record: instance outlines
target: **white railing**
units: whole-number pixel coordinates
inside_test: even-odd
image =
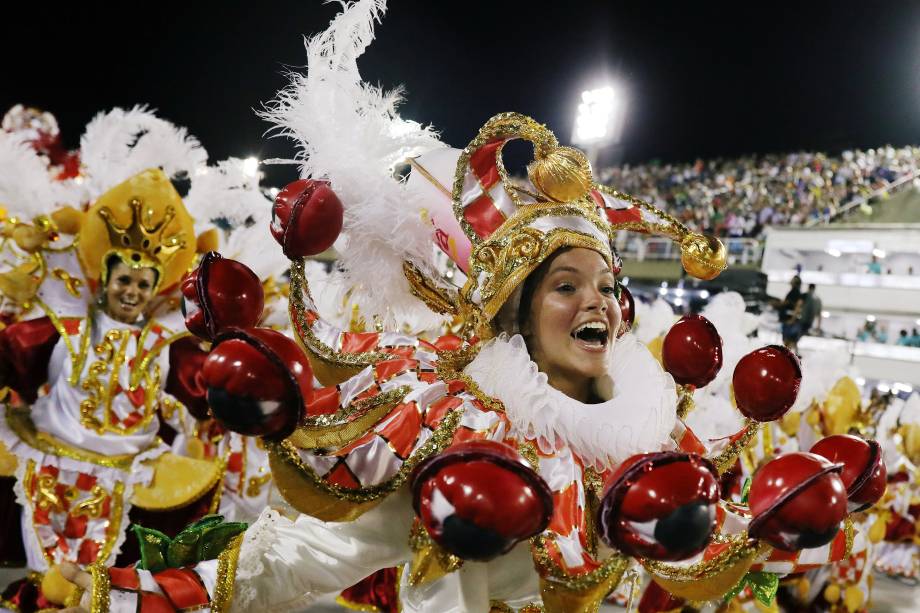
[[[894,275],[882,275],[878,274],[843,272],[839,273],[819,271],[803,271],[799,273],[793,270],[768,270],[767,273],[769,282],[782,283],[789,283],[794,276],[798,275],[805,284],[812,283],[819,285],[870,288],[920,290],[920,276]]]
[[[920,176],[920,169],[917,169],[901,178],[878,189],[866,196],[857,198],[849,202],[831,215],[808,220],[804,225],[807,227],[813,227],[822,224],[827,224],[834,219],[839,218],[855,208],[864,205],[888,192],[895,191],[904,185],[912,181]]]
[[[622,257],[629,261],[645,261],[680,260],[680,246],[670,239],[659,237],[650,237],[629,233],[620,232],[617,238],[616,246]],[[738,265],[759,264],[763,254],[763,244],[758,239],[744,238],[721,238],[727,249],[730,264]]]

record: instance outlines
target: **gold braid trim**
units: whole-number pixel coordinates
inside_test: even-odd
[[[361,611],[372,613],[378,613],[381,611],[378,607],[374,605],[358,603],[350,601],[345,598],[340,594],[336,597],[335,602],[339,605],[348,610]]]
[[[854,522],[851,515],[848,515],[845,519],[843,528],[845,535],[845,550],[843,558],[845,559],[849,557],[852,553],[855,537],[855,529]]]
[[[211,602],[211,613],[227,613],[233,598],[235,577],[239,555],[245,532],[235,537],[223,552],[218,556],[217,577],[214,592]]]
[[[498,600],[491,600],[489,604],[490,608],[489,613],[545,613],[546,610],[543,605],[535,603],[529,603],[517,610],[517,611],[506,603]]]
[[[7,405],[6,416],[8,427],[25,443],[43,453],[127,472],[131,469],[135,455],[127,455],[107,456],[90,451],[72,447],[49,434],[37,431],[31,419],[29,409],[13,408]],[[158,439],[155,444],[159,443]]]
[[[769,546],[748,537],[745,532],[728,538],[729,547],[713,558],[688,566],[683,566],[647,559],[639,559],[643,567],[649,572],[659,577],[680,581],[697,581],[710,578],[722,572],[727,568],[748,557],[752,557],[767,552]]]
[[[404,274],[409,283],[411,293],[434,312],[439,314],[456,316],[460,314],[457,302],[460,297],[457,291],[438,286],[410,262],[406,261],[402,264]]]
[[[461,568],[463,564],[462,559],[446,551],[432,540],[429,534],[417,518],[411,528],[409,538],[410,549],[413,553],[413,558],[409,567],[408,581],[410,586],[417,586],[432,582]]]
[[[301,449],[317,449],[340,448],[349,444],[364,434],[388,415],[405,397],[411,390],[409,386],[401,386],[395,389],[387,391],[366,399],[356,401],[334,413],[310,417],[289,437],[290,442]]]
[[[285,499],[301,512],[325,521],[344,521],[353,520],[378,504],[388,495],[403,485],[417,464],[426,458],[442,451],[449,445],[462,416],[462,407],[458,407],[446,415],[427,441],[403,462],[395,476],[381,483],[355,489],[347,488],[329,482],[318,475],[311,467],[304,463],[293,443],[289,440],[265,444],[269,452],[269,461],[275,482]]]
[[[311,325],[307,321],[306,313],[307,309],[303,299],[304,294],[310,296],[309,287],[305,272],[305,258],[301,258],[291,261],[290,276],[290,312],[294,327],[311,360],[315,359],[334,369],[347,369],[355,373],[368,366],[373,365],[379,362],[394,359],[392,355],[379,352],[367,352],[349,353],[338,351],[320,341],[313,333]]]
[[[713,462],[719,474],[723,474],[733,466],[738,458],[749,446],[761,428],[762,424],[752,420],[748,419],[745,427],[745,431],[738,440],[731,443],[719,454],[709,459]]]
[[[600,601],[609,593],[616,588],[629,564],[629,558],[615,553],[603,561],[600,567],[587,573],[573,575],[568,573],[556,564],[549,554],[547,547],[548,538],[544,533],[531,539],[533,559],[540,575],[540,585],[543,604],[547,613],[591,613],[597,611]]]
[[[769,546],[747,538],[745,534],[732,536],[725,540],[731,543],[729,547],[714,558],[686,567],[649,560],[640,560],[641,564],[651,573],[653,580],[666,590],[674,595],[692,602],[702,602],[720,598],[737,584],[748,571],[755,559],[769,551]]]
[[[108,569],[104,564],[104,560],[88,566],[87,571],[92,575],[92,584],[90,606],[90,613],[108,613],[110,609],[110,595],[111,587]]]

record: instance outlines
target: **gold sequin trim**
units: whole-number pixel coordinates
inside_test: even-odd
[[[376,500],[393,492],[401,486],[418,463],[433,454],[442,452],[449,444],[462,416],[462,407],[448,412],[428,440],[405,460],[396,474],[390,479],[381,483],[354,489],[343,487],[327,481],[321,477],[309,466],[304,463],[294,445],[288,440],[268,444],[271,453],[286,463],[293,466],[319,490],[336,498],[356,503],[363,503]]]
[[[223,552],[218,556],[217,577],[211,604],[211,613],[224,613],[229,610],[233,598],[236,569],[240,550],[245,533],[234,538]]]
[[[336,368],[342,368],[361,369],[379,362],[394,359],[393,355],[377,352],[363,352],[349,353],[337,351],[320,341],[314,334],[306,316],[307,310],[303,299],[304,295],[310,296],[308,283],[305,273],[305,258],[291,260],[290,277],[291,292],[290,297],[290,308],[291,316],[295,323],[294,328],[310,355]]]
[[[369,398],[357,401],[334,413],[307,418],[291,437],[291,441],[298,447],[305,449],[334,448],[343,447],[364,434],[385,417],[394,407],[400,403],[411,390],[409,386],[402,386],[382,393]]]
[[[713,558],[688,566],[681,566],[648,559],[640,559],[639,561],[645,569],[651,573],[667,579],[679,581],[696,581],[709,578],[720,573],[744,559],[765,553],[769,549],[769,545],[749,538],[745,532],[728,538],[729,546]]]
[[[43,453],[115,469],[128,472],[131,468],[134,460],[134,455],[107,456],[90,451],[72,447],[59,440],[47,433],[37,431],[31,420],[29,409],[12,408],[7,405],[6,418],[8,426],[23,442]],[[160,444],[158,440],[153,445]]]
[[[845,519],[844,523],[845,545],[844,559],[850,557],[853,548],[855,537],[855,531],[854,522],[851,515],[848,515]]]
[[[716,456],[709,458],[715,466],[719,474],[722,474],[733,467],[736,461],[749,446],[756,436],[762,425],[748,418],[745,431],[737,440],[731,443],[720,453]]]
[[[548,535],[542,534],[536,536],[531,540],[533,557],[540,574],[565,590],[573,592],[586,592],[614,578],[612,590],[616,585],[629,564],[629,558],[620,554],[613,554],[602,562],[600,567],[590,572],[579,574],[570,574],[556,564],[549,554],[547,547]]]
[[[92,585],[90,607],[90,613],[108,613],[110,609],[110,595],[111,587],[108,569],[104,564],[105,563],[101,561],[87,567],[87,571],[92,575]]]

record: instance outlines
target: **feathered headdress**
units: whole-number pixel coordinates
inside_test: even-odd
[[[150,168],[160,168],[170,178],[195,177],[197,172],[206,167],[208,155],[197,139],[189,135],[186,129],[158,117],[144,106],[136,106],[128,110],[117,108],[99,114],[88,124],[80,141],[83,176],[88,198],[93,201],[114,186]]]
[[[389,324],[419,318],[424,312],[433,325],[440,321],[413,296],[402,270],[406,260],[425,270],[434,266],[430,227],[423,223],[419,209],[408,206],[409,194],[405,184],[394,179],[393,168],[410,157],[443,147],[433,130],[402,118],[395,112],[403,96],[400,89],[385,91],[361,81],[356,61],[374,38],[373,26],[385,10],[385,1],[374,0],[350,4],[335,18],[326,31],[305,41],[309,68],[306,74],[291,74],[291,83],[261,114],[276,125],[277,133],[295,139],[300,149],[297,158],[303,178],[328,179],[345,207],[343,235],[336,245],[345,285],[353,290],[352,297],[369,321],[375,317]]]
[[[25,135],[0,131],[0,206],[6,209],[8,215],[30,220],[39,215],[46,215],[63,205],[75,203],[71,182],[56,182],[52,174],[47,159],[38,154],[29,142]]]
[[[292,75],[292,82],[263,113],[282,133],[299,141],[302,177],[329,180],[345,207],[344,240],[336,246],[358,302],[367,315],[382,316],[385,321],[419,311],[421,303],[443,316],[463,319],[468,333],[487,335],[498,312],[526,276],[554,251],[565,246],[589,247],[604,255],[613,269],[618,265],[610,242],[617,230],[628,229],[668,236],[681,244],[684,265],[691,274],[711,278],[724,268],[725,250],[718,240],[700,236],[649,204],[594,183],[589,162],[579,150],[561,146],[548,128],[524,115],[506,113],[494,116],[464,150],[446,149],[430,129],[400,118],[396,113],[400,90],[388,93],[360,81],[356,60],[373,39],[373,26],[386,8],[383,0],[364,0],[345,6],[326,31],[307,40],[308,72]],[[502,163],[503,145],[515,139],[525,139],[534,145],[534,162],[528,167],[529,183],[515,184]],[[439,246],[468,277],[460,292],[445,282],[435,264],[433,245]],[[407,182],[394,180],[393,167],[410,159],[413,170]]]

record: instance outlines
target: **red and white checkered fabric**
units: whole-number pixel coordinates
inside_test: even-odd
[[[26,516],[31,518],[30,526],[44,559],[50,564],[58,564],[66,560],[84,565],[93,563],[104,553],[111,554],[115,542],[124,528],[122,515],[123,497],[116,490],[115,471],[100,468],[96,474],[63,469],[50,465],[39,466],[30,460],[31,475],[27,472],[22,486],[26,500]]]

